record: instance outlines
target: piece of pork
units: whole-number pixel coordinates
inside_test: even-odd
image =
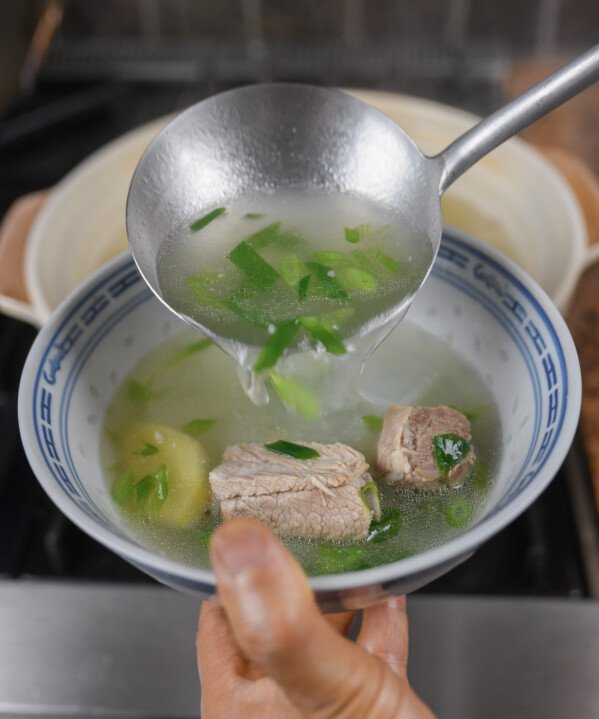
[[[455,485],[464,480],[475,460],[475,454],[471,447],[465,457],[445,475],[438,468],[435,460],[433,440],[435,435],[454,434],[471,441],[471,425],[466,416],[460,412],[447,406],[427,407],[414,407],[393,405],[386,411],[377,450],[377,469],[387,480],[404,485],[425,488],[435,488],[448,484]]]
[[[319,452],[320,457],[308,460],[300,460],[271,452],[262,444],[240,444],[226,448],[221,464],[210,472],[209,479],[213,495],[220,503],[221,512],[224,519],[240,516],[256,517],[278,533],[309,538],[356,539],[366,538],[373,512],[364,504],[360,491],[371,479],[364,456],[350,447],[340,443],[330,444],[301,442]]]

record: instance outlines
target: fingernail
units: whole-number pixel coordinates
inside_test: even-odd
[[[222,577],[233,579],[239,574],[249,569],[265,564],[267,549],[263,532],[256,530],[252,527],[242,526],[234,526],[228,527],[224,525],[221,531],[216,533],[211,544],[211,556],[215,572]]]

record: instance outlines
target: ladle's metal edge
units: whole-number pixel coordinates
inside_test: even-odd
[[[579,57],[545,79],[517,98],[483,120],[450,144],[444,151],[428,159],[437,167],[439,175],[439,191],[440,195],[459,177],[481,158],[514,135],[591,85],[599,79],[599,43]]]

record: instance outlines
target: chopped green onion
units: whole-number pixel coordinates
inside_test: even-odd
[[[354,291],[371,292],[375,290],[378,284],[376,278],[369,272],[363,269],[356,267],[343,267],[338,270],[338,277],[340,285],[347,291]]]
[[[376,247],[371,247],[352,251],[352,256],[359,266],[372,274],[376,277],[380,277],[381,273],[387,273],[396,274],[401,268],[400,262]]]
[[[320,543],[317,548],[318,559],[315,564],[311,569],[310,574],[329,574],[360,570],[369,568],[373,565],[365,559],[366,547],[362,546],[348,545],[339,545]]]
[[[217,208],[198,219],[189,225],[189,229],[193,232],[197,232],[221,215],[226,212],[226,208],[220,207],[222,208]]]
[[[153,399],[156,395],[150,386],[150,381],[143,383],[136,380],[129,380],[127,387],[129,397],[134,400],[140,402],[145,402]]]
[[[357,243],[368,233],[369,229],[369,225],[363,224],[352,228],[344,227],[346,241],[353,244]]]
[[[376,432],[380,432],[383,427],[383,418],[379,416],[373,415],[364,415],[362,418],[364,425],[369,429]]]
[[[132,489],[134,485],[134,477],[132,473],[127,473],[115,481],[111,488],[111,495],[113,499],[118,505],[123,506],[130,500]]]
[[[489,485],[489,478],[487,469],[484,463],[480,462],[477,462],[472,473],[472,487],[478,491],[487,492]]]
[[[269,380],[271,385],[285,406],[295,411],[297,415],[301,416],[307,419],[316,419],[320,413],[320,404],[318,396],[308,388],[303,385],[295,379],[285,376],[275,370],[271,370]]]
[[[314,252],[314,256],[317,261],[322,264],[335,269],[346,266],[352,266],[355,264],[353,258],[349,255],[334,251],[320,251]]]
[[[400,510],[395,507],[390,507],[383,510],[382,514],[379,520],[371,522],[369,535],[367,540],[375,544],[381,543],[395,536],[400,532],[402,524],[402,519]]]
[[[298,250],[301,249],[308,251],[310,248],[303,238],[291,230],[287,229],[286,230],[280,231],[277,238],[277,246],[281,248]]]
[[[347,350],[339,334],[322,318],[315,316],[302,316],[298,320],[310,334],[325,347],[326,351],[333,354],[340,355],[346,354]]]
[[[267,328],[271,323],[270,319],[264,316],[254,308],[256,295],[258,291],[253,287],[247,286],[241,286],[236,289],[223,303],[227,308],[251,324],[261,327]]]
[[[161,503],[165,500],[168,494],[168,477],[166,467],[163,463],[154,474],[149,474],[145,476],[138,482],[133,487],[136,505],[136,509],[140,510],[147,507],[151,502],[154,509],[156,502]]]
[[[321,319],[325,319],[331,322],[334,328],[338,328],[347,322],[353,315],[355,311],[354,308],[348,307],[343,307],[328,312],[324,315],[321,315]]]
[[[315,262],[305,262],[306,267],[311,270],[318,284],[314,289],[315,291],[322,290],[323,294],[328,298],[341,300],[347,302],[351,301],[345,290],[341,287],[335,277],[335,271],[329,267]]]
[[[144,448],[133,452],[134,455],[149,456],[159,453],[159,448],[156,446],[147,442],[144,442]]]
[[[471,443],[464,438],[452,433],[441,435],[435,435],[433,438],[433,448],[436,465],[443,475],[447,475],[451,469],[464,459],[470,450]]]
[[[283,257],[280,262],[279,269],[279,273],[283,280],[288,286],[293,288],[299,283],[303,264],[297,255],[291,254]]]
[[[182,426],[182,430],[189,434],[199,434],[206,431],[216,424],[216,419],[208,418],[210,419],[194,419]]]
[[[275,222],[259,230],[255,233],[246,238],[245,242],[255,249],[262,249],[274,243],[279,238],[279,229],[281,225],[281,222]]]
[[[381,507],[378,487],[372,479],[364,485],[360,490],[361,499],[368,514],[372,513],[372,518],[375,520],[380,520],[381,516]]]
[[[197,275],[191,276],[186,279],[186,283],[197,301],[205,306],[217,309],[227,309],[222,301],[214,295],[211,289],[215,282],[220,278],[219,273],[213,270],[204,270]]]
[[[295,459],[304,460],[315,459],[321,456],[319,452],[312,448],[283,440],[279,440],[265,445],[268,450],[274,453],[290,457]]]
[[[208,548],[214,531],[208,530],[199,530],[198,535],[198,543],[203,547]]]
[[[168,494],[168,477],[166,467],[166,465],[162,464],[157,473],[154,475],[156,480],[156,486],[155,490],[157,501],[163,502],[166,498]]]
[[[149,473],[133,486],[137,506],[144,504],[147,501],[155,486],[155,477]]]
[[[243,241],[228,254],[228,258],[246,275],[252,284],[260,290],[263,291],[270,287],[279,277],[278,273],[259,255],[247,241]]]
[[[371,248],[374,258],[384,267],[389,271],[395,275],[401,268],[401,263],[397,260],[391,256],[385,253],[378,248],[374,247],[375,248]]]
[[[473,512],[472,507],[465,497],[457,496],[455,497],[451,497],[447,500],[444,513],[447,524],[452,527],[457,528],[464,527],[471,521]]]
[[[298,300],[301,301],[305,299],[308,293],[308,289],[310,281],[310,275],[306,275],[301,278],[298,284]]]
[[[224,305],[231,311],[251,324],[257,326],[265,328],[270,324],[270,321],[258,312],[250,308],[245,307],[231,299],[224,300]]]
[[[276,326],[274,331],[269,337],[261,351],[255,363],[253,368],[256,373],[268,368],[274,367],[281,356],[292,342],[298,330],[298,324],[297,319],[280,323]]]
[[[169,366],[184,360],[193,355],[206,349],[212,345],[212,340],[205,338],[203,338],[185,345],[176,352],[168,363]]]
[[[251,213],[247,213],[243,216],[244,218],[245,219],[259,219],[265,216],[264,215],[263,213],[255,213],[249,212]]]

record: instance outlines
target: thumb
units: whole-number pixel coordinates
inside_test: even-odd
[[[211,558],[216,575],[221,599],[234,637],[243,654],[277,682],[292,703],[302,711],[317,717],[400,716],[397,710],[402,704],[404,683],[381,661],[341,636],[328,624],[315,605],[311,589],[301,568],[276,537],[264,526],[255,520],[238,518],[225,523],[215,532],[211,545]],[[383,711],[377,714],[370,713],[377,704]]]

